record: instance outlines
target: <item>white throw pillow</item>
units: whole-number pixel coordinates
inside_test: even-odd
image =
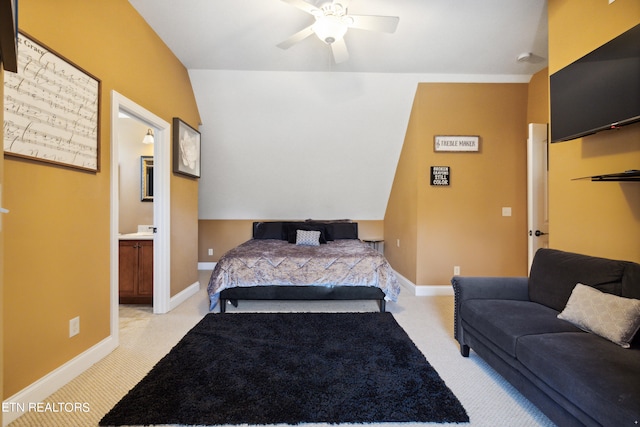
[[[565,308],[557,317],[572,323],[585,331],[594,333],[615,343],[625,348],[629,348],[634,336],[640,328],[640,300],[621,297],[601,292],[595,288],[578,283],[573,290]]]
[[[302,230],[297,230],[296,235],[296,245],[315,246],[320,246],[320,241],[319,243],[321,233],[320,231]]]

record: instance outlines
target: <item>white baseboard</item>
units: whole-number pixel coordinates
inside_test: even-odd
[[[41,403],[46,398],[112,352],[118,346],[116,341],[111,335],[95,345],[38,380],[12,396],[3,401],[2,425],[6,426],[13,421],[28,411],[30,405]]]
[[[394,270],[400,284],[404,287],[408,289],[416,296],[454,296],[453,288],[450,286],[444,285],[422,286],[418,286],[405,277],[400,274]]]
[[[181,304],[200,290],[200,283],[201,282],[197,281],[174,296],[170,298],[169,305],[169,310],[172,310]]]
[[[426,285],[424,286],[416,286],[416,291],[415,296],[453,296],[454,294],[452,286],[442,285]]]
[[[213,270],[215,267],[217,263],[215,262],[199,262],[198,265],[198,270]]]
[[[394,272],[401,286],[408,289],[414,294],[415,294],[416,285],[408,279],[396,271],[394,269]]]

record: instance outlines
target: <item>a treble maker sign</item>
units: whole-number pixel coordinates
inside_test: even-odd
[[[435,136],[434,141],[434,150],[437,152],[479,152],[479,136]]]

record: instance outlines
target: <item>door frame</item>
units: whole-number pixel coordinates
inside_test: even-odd
[[[527,238],[528,258],[528,271],[529,271],[537,248],[542,247],[548,247],[549,234],[548,201],[548,183],[549,145],[548,125],[545,123],[528,123],[527,152],[527,220],[528,234]],[[545,143],[545,149],[541,152],[537,149],[540,143]],[[536,205],[542,197],[543,207]],[[536,231],[542,231],[542,236],[535,235]],[[538,214],[542,211],[544,218],[539,218]],[[541,166],[544,170],[538,170]],[[535,157],[539,155],[542,157]]]
[[[111,179],[110,246],[110,268],[111,334],[117,341],[119,328],[119,301],[118,292],[119,258],[118,254],[119,244],[119,210],[118,121],[119,113],[123,112],[133,117],[154,129],[154,204],[153,209],[154,225],[157,229],[154,239],[154,273],[153,312],[159,314],[168,312],[170,308],[170,181],[171,167],[170,163],[171,147],[171,125],[164,120],[117,92],[112,90],[111,95]]]

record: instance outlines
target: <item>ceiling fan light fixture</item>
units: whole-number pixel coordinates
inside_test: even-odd
[[[334,42],[343,38],[347,31],[348,26],[344,21],[341,16],[329,15],[324,15],[326,16],[317,17],[315,23],[312,28],[319,39],[328,44],[334,43]]]
[[[349,54],[344,38],[348,29],[352,28],[356,29],[389,33],[395,33],[400,18],[396,16],[354,15],[348,15],[349,0],[313,0],[316,5],[304,0],[281,0],[315,17],[315,22],[299,31],[277,45],[280,49],[286,49],[314,34],[323,42],[330,46],[334,62],[338,64],[348,60]]]

